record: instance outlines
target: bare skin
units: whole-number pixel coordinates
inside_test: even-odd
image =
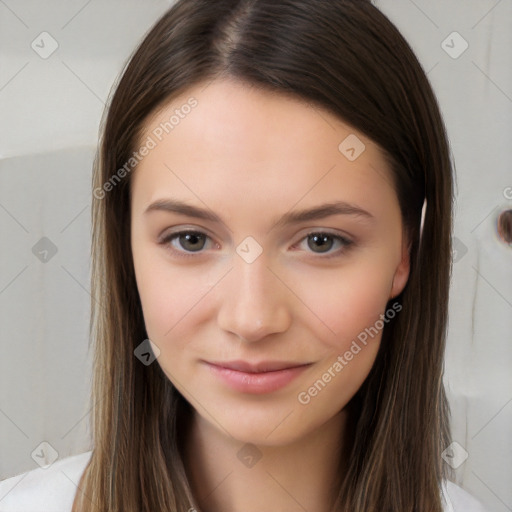
[[[329,511],[348,416],[345,407],[366,378],[374,362],[381,338],[381,329],[356,351],[353,343],[364,330],[376,324],[386,312],[387,301],[401,292],[409,277],[409,255],[397,198],[384,157],[376,145],[332,114],[298,101],[223,79],[189,89],[147,120],[144,141],[150,135],[156,143],[132,175],[131,226],[133,260],[148,336],[159,349],[158,364],[195,411],[185,447],[185,462],[197,501],[203,512],[262,512]],[[307,365],[283,386],[262,392],[239,389],[213,371],[210,362],[228,362],[237,360],[255,363],[265,361]],[[284,214],[339,201],[349,202],[371,215],[335,214],[285,225],[275,224]],[[144,212],[153,201],[172,198],[217,214],[222,222],[156,209]],[[198,104],[158,141],[153,131],[193,96]],[[352,134],[365,144],[365,150],[352,162],[338,145]],[[185,229],[198,231],[200,238],[175,237],[160,245],[160,240]],[[348,245],[336,236],[352,241]]]

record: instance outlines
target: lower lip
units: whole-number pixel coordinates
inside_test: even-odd
[[[229,369],[227,368],[207,363],[207,365],[213,373],[225,382],[231,388],[243,393],[261,394],[276,391],[286,386],[293,380],[308,368],[311,364],[276,371],[256,373],[251,373]]]

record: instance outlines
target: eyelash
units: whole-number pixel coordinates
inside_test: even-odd
[[[322,235],[327,236],[342,243],[343,247],[331,253],[311,253],[314,254],[318,254],[321,259],[328,259],[336,257],[340,257],[348,251],[355,242],[340,235],[336,235],[328,232],[320,231],[309,231],[296,245],[298,245],[312,235]],[[169,246],[172,252],[180,257],[188,258],[192,257],[196,257],[202,254],[202,251],[190,252],[178,250],[171,246],[171,242],[182,235],[191,234],[205,236],[208,240],[210,237],[203,232],[196,230],[184,230],[182,231],[174,232],[162,238],[158,243],[164,246]],[[329,254],[325,256],[321,254]]]

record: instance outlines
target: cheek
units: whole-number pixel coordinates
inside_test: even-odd
[[[140,297],[146,329],[149,338],[157,344],[178,320],[174,317],[179,314],[180,302],[177,298],[181,296],[180,284],[169,271],[169,268],[165,268],[150,251],[145,251],[139,246],[133,250],[134,267],[138,291]]]
[[[396,315],[394,310],[387,316],[386,310],[390,289],[390,274],[380,270],[357,272],[352,268],[345,277],[341,271],[338,279],[328,284],[326,279],[324,293],[310,293],[307,299],[312,304],[316,304],[322,323],[317,320],[310,324],[313,335],[321,344],[324,357],[313,373],[302,386],[296,398],[306,414],[318,415],[333,414],[342,409],[356,393],[365,380],[374,364],[379,348],[383,330],[390,319]],[[324,325],[329,327],[329,332]]]
[[[389,270],[380,267],[360,266],[358,269],[355,265],[340,269],[336,272],[317,273],[314,278],[301,281],[301,285],[296,287],[297,294],[308,307],[307,317],[311,330],[315,332],[317,339],[321,339],[331,351],[345,351],[353,340],[359,336],[364,337],[364,333],[378,322],[381,329],[380,315],[385,314],[386,306],[390,293],[390,285],[392,277]]]
[[[172,336],[186,316],[187,311],[192,307],[196,293],[178,280],[169,278],[169,275],[160,275],[154,267],[147,272],[141,271],[137,278],[139,292],[147,334],[154,342],[158,344]]]
[[[197,274],[183,268],[173,267],[163,258],[152,255],[148,252],[146,257],[141,251],[138,255],[134,253],[134,261],[137,286],[142,306],[144,320],[148,337],[162,349],[167,350],[170,345],[178,349],[187,343],[187,339],[200,324],[198,316],[203,310],[209,299],[209,293],[215,283],[208,275],[199,278]]]

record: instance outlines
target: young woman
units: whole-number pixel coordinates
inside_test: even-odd
[[[108,107],[94,173],[92,323],[95,354],[92,452],[55,463],[30,499],[73,511],[330,512],[429,512],[482,510],[473,498],[452,483],[440,453],[450,444],[447,404],[442,382],[451,258],[452,172],[448,143],[436,100],[421,66],[398,30],[367,0],[181,0],[159,20],[130,59]],[[68,495],[52,479],[68,473]]]

